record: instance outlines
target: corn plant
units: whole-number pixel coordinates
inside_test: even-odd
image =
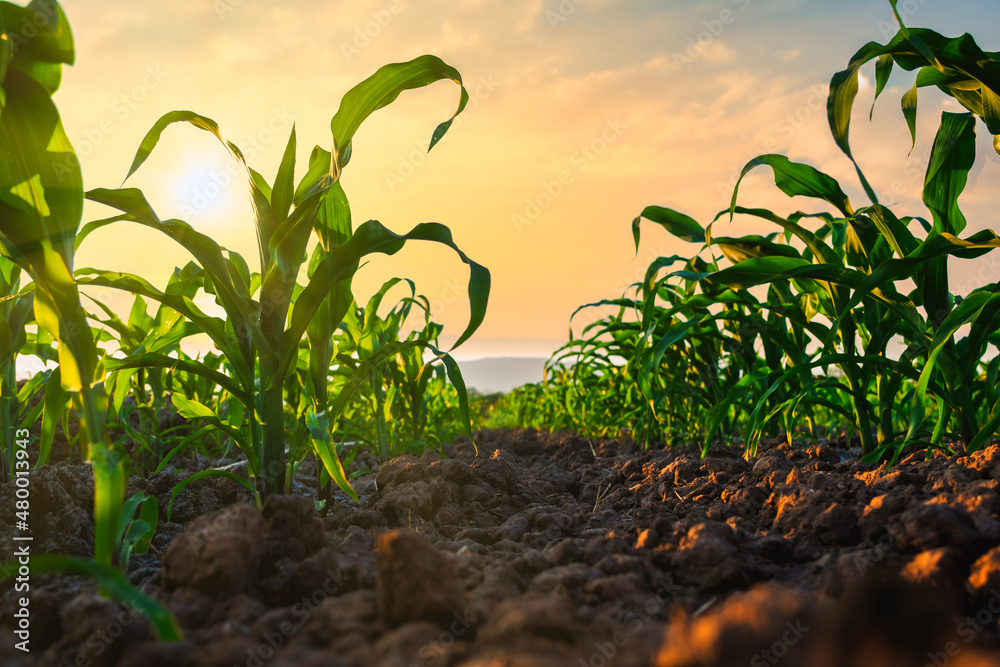
[[[847,134],[860,66],[876,58],[876,100],[884,89],[894,65],[918,73],[913,87],[903,98],[903,116],[915,140],[917,89],[934,85],[960,102],[970,113],[943,114],[925,178],[923,197],[932,218],[900,217],[880,202],[855,161],[869,204],[856,209],[835,179],[813,168],[778,155],[763,155],[748,162],[737,182],[730,206],[706,226],[678,211],[649,206],[632,223],[637,250],[642,220],[655,223],[682,240],[702,244],[695,256],[658,258],[649,266],[644,280],[620,297],[582,307],[611,307],[615,312],[589,325],[551,358],[544,383],[519,389],[499,407],[525,425],[563,424],[568,417],[574,429],[601,435],[626,428],[646,443],[684,440],[700,435],[707,447],[717,434],[742,430],[750,454],[762,434],[785,430],[790,441],[801,420],[814,438],[821,422],[842,421],[858,434],[867,460],[899,456],[904,447],[946,448],[945,437],[961,441],[968,452],[979,448],[1000,426],[997,386],[1000,363],[988,358],[1000,348],[1000,290],[995,283],[963,297],[949,293],[946,259],[978,257],[1000,244],[991,230],[959,238],[966,222],[957,202],[975,158],[975,118],[982,117],[998,148],[1000,69],[998,54],[983,52],[968,34],[954,40],[925,29],[909,29],[900,21],[900,32],[887,44],[868,43],[830,83],[829,122],[836,142],[853,162]],[[778,189],[792,197],[811,197],[831,207],[829,211],[780,215],[769,210],[738,206],[739,186],[750,171],[762,165],[772,169]],[[741,214],[776,225],[772,234],[728,238],[713,233],[716,221]],[[897,284],[912,278],[918,288],[904,295]],[[891,358],[889,345],[901,341],[903,355]],[[956,333],[967,325],[968,335],[956,341]]]
[[[458,344],[470,337],[484,317],[489,288],[489,272],[458,250],[447,227],[434,223],[423,223],[404,235],[396,235],[374,220],[354,228],[340,175],[350,160],[354,132],[370,114],[395,100],[401,92],[445,79],[459,83],[461,95],[455,116],[463,110],[469,98],[458,71],[434,56],[424,56],[408,62],[387,65],[348,92],[331,122],[333,144],[331,152],[316,146],[310,158],[308,171],[296,187],[293,179],[296,141],[293,127],[276,178],[270,183],[249,166],[247,183],[255,210],[261,272],[252,276],[245,261],[181,220],[160,220],[139,190],[130,188],[92,190],[86,197],[118,209],[121,215],[88,224],[84,232],[125,220],[161,231],[191,252],[204,272],[203,288],[214,295],[225,311],[226,319],[207,316],[189,300],[158,290],[141,277],[94,270],[80,272],[79,282],[123,289],[163,303],[178,312],[212,340],[232,370],[231,378],[194,364],[184,369],[218,383],[242,404],[248,418],[250,439],[241,436],[239,429],[227,429],[246,454],[265,494],[283,491],[286,477],[285,418],[282,391],[286,379],[294,372],[303,335],[309,342],[313,404],[308,415],[313,441],[330,475],[344,484],[342,468],[330,448],[326,390],[333,332],[351,305],[350,284],[362,258],[371,253],[395,254],[409,240],[431,241],[451,247],[470,268],[469,294],[472,317]],[[145,162],[169,124],[184,122],[215,135],[241,164],[247,165],[237,146],[225,140],[214,120],[185,110],[165,114],[144,137],[127,176],[131,175]],[[145,355],[144,365],[176,366],[176,358]],[[222,424],[217,414],[206,405],[189,405],[194,412]],[[430,143],[431,148],[447,132],[451,119],[437,126]],[[298,273],[307,266],[309,281],[296,295]],[[314,230],[319,241],[307,263],[307,244]]]
[[[28,343],[27,327],[32,321],[33,296],[30,292],[25,294],[20,293],[20,267],[5,257],[0,257],[0,430],[0,449],[3,453],[3,481],[11,481],[14,476],[14,434],[20,426],[19,416],[21,403],[18,394],[16,372],[16,360],[19,353]]]
[[[56,2],[34,1],[26,8],[5,2],[0,5],[0,30],[6,33],[5,26],[42,25],[36,37],[0,40],[0,78],[2,85],[0,116],[0,253],[21,267],[34,281],[34,318],[59,344],[60,380],[64,389],[78,396],[88,445],[88,457],[94,469],[97,531],[95,551],[98,562],[110,564],[114,550],[114,528],[119,520],[125,484],[124,462],[110,444],[103,424],[104,412],[100,390],[95,389],[97,349],[72,276],[75,235],[82,216],[83,194],[80,166],[51,98],[60,83],[62,64],[73,62],[73,40],[63,11]]]
[[[140,491],[129,498],[123,506],[122,518],[119,525],[117,539],[119,547],[119,566],[123,573],[128,573],[128,564],[133,553],[142,554],[148,552],[158,521],[158,506],[156,498],[148,495]],[[134,517],[137,510],[140,517]]]
[[[386,293],[402,281],[397,278],[386,282],[363,308],[352,303],[334,339],[333,387],[330,414],[340,432],[350,431],[353,438],[371,445],[381,460],[387,460],[404,449],[422,450],[425,444],[423,438],[430,419],[428,390],[438,361],[442,361],[448,379],[456,389],[463,430],[471,436],[470,413],[465,385],[459,367],[450,356],[437,349],[442,326],[430,320],[430,306],[426,297],[416,295],[413,281],[406,281],[411,294],[403,298],[382,318],[378,312]],[[414,305],[423,313],[423,327],[404,336],[401,331],[409,320]],[[423,355],[426,350],[437,356],[425,363]]]
[[[175,622],[162,608],[130,587],[121,574],[114,574],[111,564],[114,558],[126,480],[125,459],[110,443],[105,426],[103,391],[94,385],[98,378],[98,353],[73,276],[74,240],[82,217],[83,193],[81,168],[51,97],[60,84],[63,65],[74,61],[73,39],[66,17],[56,0],[34,0],[26,7],[0,1],[0,126],[0,254],[22,268],[34,281],[33,304],[35,322],[58,342],[59,380],[63,389],[77,398],[95,484],[95,563],[55,558],[48,565],[50,569],[82,571],[97,578],[105,591],[147,610],[159,635],[168,640],[181,636]],[[38,28],[30,38],[8,29],[27,25]],[[47,566],[32,558],[35,572]],[[23,471],[20,459],[16,464],[17,472]]]
[[[101,336],[104,341],[117,343],[117,352],[126,355],[125,359],[109,357],[104,360],[104,367],[109,373],[105,384],[109,399],[109,422],[120,425],[146,458],[146,467],[152,469],[163,459],[167,445],[164,434],[160,432],[160,415],[166,404],[166,392],[168,380],[168,368],[141,366],[142,355],[147,354],[176,356],[180,354],[179,342],[194,331],[188,322],[172,309],[161,305],[154,316],[147,314],[147,302],[140,296],[135,296],[127,321],[123,321],[105,304],[93,301],[103,311],[105,318],[90,316],[102,325]],[[168,292],[174,284],[184,284],[177,273],[168,281]],[[132,427],[132,415],[138,416],[139,428]],[[188,286],[188,297],[193,298],[196,292]]]
[[[970,113],[944,113],[931,153],[922,195],[934,221],[898,216],[880,203],[856,161],[857,173],[872,204],[855,210],[839,184],[827,174],[779,155],[763,155],[747,163],[735,188],[730,208],[717,216],[741,214],[767,220],[783,231],[777,242],[758,237],[714,238],[711,224],[703,227],[679,212],[661,208],[652,220],[683,239],[704,239],[705,247],[719,247],[733,265],[690,276],[708,285],[719,285],[740,294],[757,285],[770,285],[770,298],[756,310],[785,318],[810,335],[815,353],[805,353],[801,338],[794,346],[781,345],[786,365],[771,377],[748,421],[748,442],[760,437],[766,418],[795,403],[821,381],[808,379],[818,369],[838,368],[843,380],[822,380],[823,387],[850,395],[853,424],[861,438],[864,453],[873,459],[911,444],[940,447],[950,424],[969,452],[979,448],[1000,424],[996,402],[984,420],[972,401],[976,371],[988,345],[995,345],[1000,290],[996,284],[976,290],[963,299],[948,292],[947,257],[974,258],[1000,245],[993,231],[979,232],[963,240],[959,236],[966,223],[957,202],[975,158],[975,117],[981,117],[994,136],[1000,128],[995,103],[1000,84],[998,55],[982,52],[969,35],[951,40],[926,29],[907,30],[900,21],[900,31],[887,45],[867,44],[852,59],[848,69],[832,77],[828,107],[831,130],[840,148],[854,161],[848,141],[850,112],[857,89],[858,68],[876,57],[876,98],[884,87],[894,63],[907,70],[919,69],[914,88],[903,97],[904,118],[914,132],[917,88],[933,84],[962,103]],[[837,212],[780,216],[768,210],[737,206],[741,180],[759,165],[772,169],[777,187],[789,197],[802,196],[822,200]],[[896,434],[893,407],[907,381],[914,384],[906,433]],[[942,405],[931,433],[923,429],[928,392]],[[775,407],[772,397],[797,378],[810,380]],[[888,344],[895,338],[903,340],[907,347],[899,360],[888,357]],[[896,290],[896,283],[913,278],[917,290],[905,295]],[[953,337],[963,325],[971,325],[971,333],[959,342]],[[918,239],[909,227],[921,227],[927,236]],[[738,383],[741,392],[753,381],[749,375]],[[721,404],[730,406],[738,392]]]

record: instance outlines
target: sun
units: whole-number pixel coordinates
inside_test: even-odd
[[[200,155],[186,157],[178,170],[181,175],[172,181],[170,194],[174,210],[179,211],[179,217],[189,222],[204,221],[225,218],[245,206],[246,194],[246,173],[244,167],[233,159],[227,160],[214,155]]]

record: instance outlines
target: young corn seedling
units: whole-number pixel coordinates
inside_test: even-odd
[[[143,354],[178,356],[180,340],[193,333],[189,323],[182,319],[179,313],[161,304],[154,317],[148,314],[146,301],[140,296],[135,296],[127,322],[123,322],[110,308],[99,302],[93,301],[105,313],[105,319],[91,316],[104,326],[103,332],[105,340],[117,343],[117,353],[126,355],[125,359],[110,357],[104,359],[104,367],[110,372],[106,387],[110,399],[109,414],[110,421],[121,426],[137,445],[139,452],[145,455],[145,466],[151,470],[164,458],[166,443],[161,432],[160,417],[166,405],[167,370],[161,367],[146,367],[141,365]],[[189,286],[187,298],[193,298],[196,291]],[[176,274],[167,286],[180,282]],[[138,426],[131,425],[133,415],[138,419]]]
[[[459,397],[459,413],[469,413],[467,404],[463,409],[461,397],[468,396],[459,367],[449,355],[443,354],[437,349],[441,326],[430,321],[428,299],[415,295],[415,286],[408,280],[410,295],[401,299],[383,318],[377,314],[386,293],[402,281],[394,279],[385,283],[363,308],[353,304],[345,315],[339,335],[335,337],[335,364],[332,375],[336,383],[331,399],[330,415],[339,423],[337,430],[344,432],[343,425],[353,422],[357,438],[372,445],[380,460],[387,460],[403,450],[423,449],[422,438],[429,416],[426,409],[428,388],[437,359],[443,359],[446,373]],[[403,337],[401,332],[414,306],[424,313],[424,326]],[[426,350],[436,355],[431,361],[425,362],[422,356]],[[351,419],[344,411],[351,407],[360,408]],[[461,429],[468,431],[468,424]]]
[[[101,392],[94,387],[98,352],[72,276],[75,235],[81,219],[83,200],[81,168],[51,98],[60,83],[62,64],[73,61],[73,41],[64,15],[57,3],[38,1],[25,8],[6,2],[0,4],[0,19],[5,25],[22,26],[22,20],[45,22],[35,39],[0,40],[0,76],[3,104],[0,114],[0,254],[20,266],[34,280],[34,320],[59,342],[60,380],[64,389],[79,397],[88,446],[88,457],[94,469],[98,534],[95,547],[98,562],[110,563],[114,548],[113,526],[118,523],[125,480],[123,459],[114,453],[104,427],[104,412]],[[15,51],[13,41],[23,41]]]
[[[176,623],[155,603],[133,589],[113,565],[126,481],[126,458],[110,443],[104,423],[105,409],[102,390],[94,385],[98,379],[98,353],[73,277],[74,240],[82,217],[83,193],[81,166],[62,126],[59,113],[51,98],[61,82],[62,65],[74,62],[73,38],[66,17],[56,0],[34,0],[26,7],[0,1],[0,90],[0,254],[22,268],[33,280],[35,322],[58,342],[59,378],[63,389],[78,401],[89,461],[94,473],[95,503],[95,563],[65,558],[31,559],[32,571],[71,570],[97,577],[105,591],[148,612],[159,635],[166,640],[180,638]],[[30,38],[12,29],[29,25],[38,28]],[[16,472],[25,471],[28,461],[19,457],[15,464]],[[17,569],[6,568],[5,576]]]

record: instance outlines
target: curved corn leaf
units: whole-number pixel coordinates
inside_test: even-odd
[[[666,231],[683,240],[694,243],[706,243],[706,232],[693,218],[672,209],[658,206],[648,206],[632,221],[632,230],[637,254],[640,240],[640,222],[644,218],[663,227]]]
[[[131,274],[86,268],[76,271],[76,282],[82,285],[94,285],[123,290],[155,300],[177,311],[197,326],[199,330],[209,336],[213,342],[229,361],[244,387],[253,386],[253,375],[250,367],[245,361],[236,336],[226,328],[224,320],[204,314],[188,296],[165,293],[157,289],[141,277]]]
[[[31,78],[44,88],[49,97],[56,92],[61,82],[62,64],[73,64],[75,56],[73,36],[62,8],[55,0],[33,0],[25,8],[9,2],[0,3],[0,28],[5,37],[0,43],[0,82],[5,79],[9,70],[16,70]]]
[[[227,435],[240,447],[247,459],[251,474],[257,477],[261,472],[261,466],[256,452],[250,445],[243,432],[223,421],[215,411],[199,402],[182,396],[175,392],[171,396],[171,401],[179,415],[187,419],[201,419],[216,427]]]
[[[158,639],[167,642],[183,641],[183,635],[176,621],[166,608],[131,585],[126,577],[116,568],[110,565],[66,556],[52,555],[41,555],[30,557],[30,571],[34,574],[65,574],[88,577],[98,582],[103,590],[120,602],[139,611],[148,619]],[[0,578],[8,579],[18,575],[18,563],[0,564]]]
[[[173,371],[178,370],[205,378],[221,388],[228,392],[249,410],[253,408],[253,400],[250,394],[231,378],[197,361],[169,356],[164,354],[152,352],[131,354],[125,358],[108,358],[103,361],[106,370],[111,371],[145,368],[161,368]]]
[[[463,111],[470,97],[464,86],[460,72],[435,56],[425,55],[407,62],[384,65],[374,74],[354,87],[343,96],[340,106],[330,122],[334,143],[333,180],[337,180],[340,170],[348,163],[347,155],[337,155],[349,151],[353,136],[363,121],[375,111],[389,105],[402,91],[423,87],[440,80],[452,80],[460,86],[460,99],[458,107],[451,118],[439,124],[433,133],[428,149],[432,149],[448,130],[456,116]]]
[[[846,217],[850,217],[853,212],[848,198],[835,179],[809,165],[791,162],[786,156],[772,154],[759,156],[748,162],[743,168],[735,186],[730,206],[730,218],[735,214],[739,188],[744,177],[757,166],[767,165],[772,169],[777,187],[789,197],[804,196],[821,199],[831,204]]]
[[[368,254],[379,253],[393,256],[408,240],[421,240],[437,242],[452,248],[471,269],[468,290],[471,311],[469,323],[453,347],[457,347],[471,336],[480,325],[485,315],[490,289],[490,274],[487,269],[468,258],[455,244],[448,228],[437,223],[421,223],[405,235],[394,234],[376,221],[369,221],[360,226],[352,238],[344,245],[328,254],[315,268],[309,282],[296,299],[289,325],[282,335],[279,347],[280,368],[287,369],[294,363],[296,350],[307,326],[328,294],[341,283],[349,284],[358,267],[361,258]]]
[[[310,406],[306,414],[306,421],[311,437],[315,452],[323,464],[325,471],[336,484],[356,502],[361,501],[348,480],[344,469],[331,438],[328,412],[318,413]]]
[[[249,286],[244,282],[238,272],[231,271],[222,249],[216,242],[206,235],[196,231],[186,222],[174,219],[161,221],[152,209],[142,192],[134,188],[113,190],[97,189],[86,192],[87,199],[122,210],[127,215],[117,218],[98,221],[102,225],[111,220],[122,220],[138,223],[164,233],[190,252],[197,259],[208,274],[235,331],[248,337],[252,337],[258,345],[265,344],[255,324],[258,314],[258,306],[249,296]],[[244,358],[244,362],[250,364],[253,360]]]

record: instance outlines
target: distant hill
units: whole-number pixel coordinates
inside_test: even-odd
[[[543,374],[543,369],[546,358],[538,357],[491,357],[482,359],[458,360],[466,383],[470,389],[475,388],[481,395],[499,392],[508,392],[518,386],[528,383],[541,381]]]

